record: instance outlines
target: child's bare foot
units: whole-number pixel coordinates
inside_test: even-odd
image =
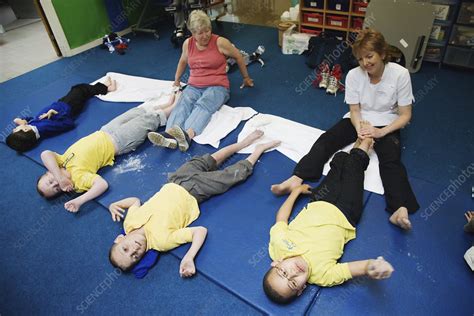
[[[290,193],[294,188],[302,184],[303,180],[294,174],[293,176],[289,178],[280,184],[272,185],[271,188],[272,193],[276,195],[282,195]]]
[[[389,219],[391,223],[405,230],[410,230],[412,227],[411,223],[408,217],[408,211],[406,207],[400,207],[397,211],[392,214]]]
[[[240,142],[243,147],[241,148],[244,148],[250,145],[256,140],[263,136],[264,134],[264,132],[260,130],[255,130],[247,136]]]
[[[116,85],[116,81],[111,79],[109,76],[107,76],[104,83],[107,87],[107,91],[110,92],[115,91],[117,89]]]
[[[373,146],[374,141],[373,138],[366,138],[362,139],[358,138],[355,143],[353,148],[358,148],[368,153],[369,151]]]
[[[255,150],[256,151],[261,151],[262,153],[268,150],[278,146],[282,143],[281,142],[280,140],[276,140],[274,141],[273,141],[261,144],[256,145]],[[262,134],[263,136],[263,131]]]

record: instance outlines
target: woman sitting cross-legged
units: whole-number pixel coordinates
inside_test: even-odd
[[[182,52],[177,68],[175,76],[174,86],[180,87],[180,80],[188,64],[190,69],[190,76],[187,85],[169,119],[164,133],[151,132],[147,136],[154,145],[174,149],[178,147],[182,151],[187,151],[191,141],[194,137],[202,133],[204,129],[209,122],[213,113],[217,111],[230,97],[230,86],[226,71],[226,58],[231,57],[235,59],[243,76],[243,82],[240,88],[254,86],[253,81],[249,76],[244,60],[238,50],[225,38],[212,34],[210,18],[203,11],[195,10],[189,15],[188,28],[193,35],[183,43]]]

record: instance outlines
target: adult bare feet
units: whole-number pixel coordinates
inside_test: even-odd
[[[288,194],[296,187],[302,184],[303,180],[299,177],[295,175],[293,175],[282,183],[273,185],[271,187],[271,192],[276,195],[281,195]]]
[[[401,207],[391,215],[389,219],[391,223],[405,230],[410,230],[412,227],[411,223],[408,217],[408,211],[406,207]]]

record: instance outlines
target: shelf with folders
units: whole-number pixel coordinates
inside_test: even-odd
[[[431,3],[433,4],[435,11],[435,18],[423,60],[428,62],[441,63],[443,60],[448,42],[459,6],[459,0],[432,0]]]
[[[462,1],[455,21],[449,37],[448,43],[445,54],[442,63],[451,65],[472,68],[474,68],[474,1]]]
[[[347,0],[300,0],[300,32],[309,33],[317,36],[321,32],[330,33],[342,39],[346,39],[354,32],[361,29],[363,25],[365,14],[368,4],[366,1]]]

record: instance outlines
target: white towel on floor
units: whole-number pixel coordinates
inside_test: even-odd
[[[247,122],[238,137],[239,141],[256,129],[264,131],[264,136],[257,142],[243,149],[238,153],[251,153],[254,149],[256,144],[262,143],[274,140],[279,140],[283,143],[275,149],[297,163],[302,157],[308,153],[314,143],[325,131],[276,116],[267,114],[258,114]],[[379,173],[379,163],[378,158],[374,151],[369,153],[370,162],[365,174],[364,189],[379,194],[385,193]],[[330,169],[329,163],[332,159],[332,157],[324,167],[323,175],[327,175]],[[349,152],[353,145],[349,145],[342,150]]]
[[[92,84],[99,82],[104,82],[107,76],[116,81],[117,83],[117,90],[106,95],[98,95],[97,97],[103,101],[116,102],[143,102],[153,98],[159,97],[162,92],[168,94],[172,92],[172,81],[161,80],[135,76],[127,75],[113,72],[109,72],[103,77],[93,82]]]
[[[97,97],[103,101],[116,102],[146,102],[139,106],[148,110],[156,105],[167,103],[172,92],[172,87],[173,81],[160,80],[134,76],[110,72],[103,77],[91,83],[104,82],[107,76],[117,82],[117,90],[106,95],[98,95]],[[193,140],[200,144],[208,144],[218,149],[221,140],[237,127],[242,120],[247,120],[258,112],[249,107],[240,107],[232,108],[224,104],[213,116],[201,135],[196,136]]]

